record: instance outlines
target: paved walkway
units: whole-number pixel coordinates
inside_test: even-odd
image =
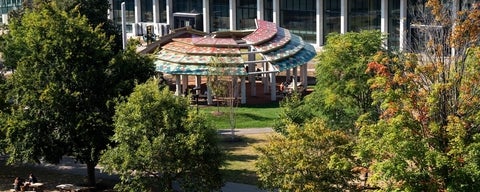
[[[86,170],[86,165],[75,162],[73,158],[65,157],[60,163],[56,165],[52,164],[45,164],[33,165],[36,166],[43,167],[47,168],[61,172],[72,174],[81,175],[85,175],[87,171]],[[238,183],[226,182],[224,186],[221,191],[224,192],[265,192],[257,188],[256,186]],[[273,132],[272,128],[250,128],[246,129],[235,129],[235,134],[241,135],[250,134],[257,134]],[[118,176],[112,175],[107,174],[100,171],[101,167],[97,166],[95,170],[97,179],[118,179]],[[224,130],[218,130],[219,134],[230,134],[232,130],[226,129]]]

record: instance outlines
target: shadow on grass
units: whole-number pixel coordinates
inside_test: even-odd
[[[257,121],[272,121],[276,118],[270,118],[257,115],[243,112],[239,112],[235,115],[237,115],[237,118],[241,116],[245,118],[246,118]]]
[[[254,171],[244,170],[229,170],[223,169],[222,172],[226,181],[228,182],[232,182],[246,184],[253,185],[257,186],[259,182],[258,183],[258,178],[255,172]]]

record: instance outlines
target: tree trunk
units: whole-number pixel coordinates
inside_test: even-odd
[[[88,162],[86,163],[87,167],[87,173],[88,181],[88,185],[92,187],[95,187],[96,182],[95,179],[95,168],[96,164],[92,162]]]

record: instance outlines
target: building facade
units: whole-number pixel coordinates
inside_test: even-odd
[[[333,32],[342,33],[367,29],[379,29],[388,37],[385,43],[390,47],[402,49],[412,35],[412,23],[415,19],[415,11],[424,6],[426,0],[108,0],[111,6],[107,16],[121,26],[122,19],[121,3],[125,1],[125,12],[126,30],[129,36],[141,36],[145,34],[147,26],[150,26],[157,37],[169,33],[169,29],[183,27],[188,25],[198,30],[209,32],[229,30],[246,30],[255,28],[254,18],[274,22],[279,26],[288,29],[306,41],[319,47],[325,44],[326,36]],[[7,23],[8,12],[19,8],[24,0],[0,0],[0,23]],[[452,10],[460,10],[478,0],[443,0],[450,5]]]

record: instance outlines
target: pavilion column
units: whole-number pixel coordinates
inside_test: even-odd
[[[271,101],[276,101],[276,96],[277,98],[276,93],[276,73],[272,72],[273,73],[269,73],[270,77],[270,81],[271,95]]]
[[[188,89],[187,91],[188,85],[188,75],[182,75],[182,93],[184,96],[188,95]]]
[[[235,98],[239,97],[238,96],[238,77],[236,76],[232,76],[232,81],[233,95],[231,95]]]
[[[181,86],[180,75],[175,75],[175,81],[176,89],[175,94],[176,96],[180,96],[181,94]]]
[[[213,105],[213,100],[212,91],[210,87],[208,85],[207,88],[207,105]]]
[[[287,69],[286,72],[286,77],[285,81],[287,81],[287,82],[291,80],[290,78],[291,74],[291,69]]]
[[[262,82],[264,89],[264,94],[267,93],[268,93],[269,89],[268,91],[269,84],[268,77],[268,73],[263,73],[262,76]],[[266,62],[264,62],[263,65],[263,72],[267,72],[268,71],[267,67],[268,67]]]
[[[298,90],[297,85],[298,85],[297,82],[297,74],[298,70],[297,67],[294,67],[293,70],[293,77],[292,81],[293,85],[293,90],[296,91]]]
[[[241,77],[241,104],[246,104],[246,85],[245,76],[241,76],[240,79]]]
[[[195,86],[197,89],[195,93],[196,95],[200,95],[201,93],[201,88],[200,90],[201,86],[201,77],[200,75],[196,75],[195,78]]]
[[[256,83],[255,76],[257,75],[248,75],[251,90],[250,95],[252,96],[256,96]],[[248,72],[254,72],[256,67],[257,66],[253,63],[249,63],[248,66]],[[255,59],[255,54],[251,53],[249,53],[248,56],[248,61],[254,61]],[[253,49],[251,48],[249,48],[249,51],[253,51]]]
[[[301,73],[302,79],[302,84],[304,88],[305,89],[306,89],[308,82],[308,65],[306,62],[305,64],[301,66],[301,71],[302,75]]]

